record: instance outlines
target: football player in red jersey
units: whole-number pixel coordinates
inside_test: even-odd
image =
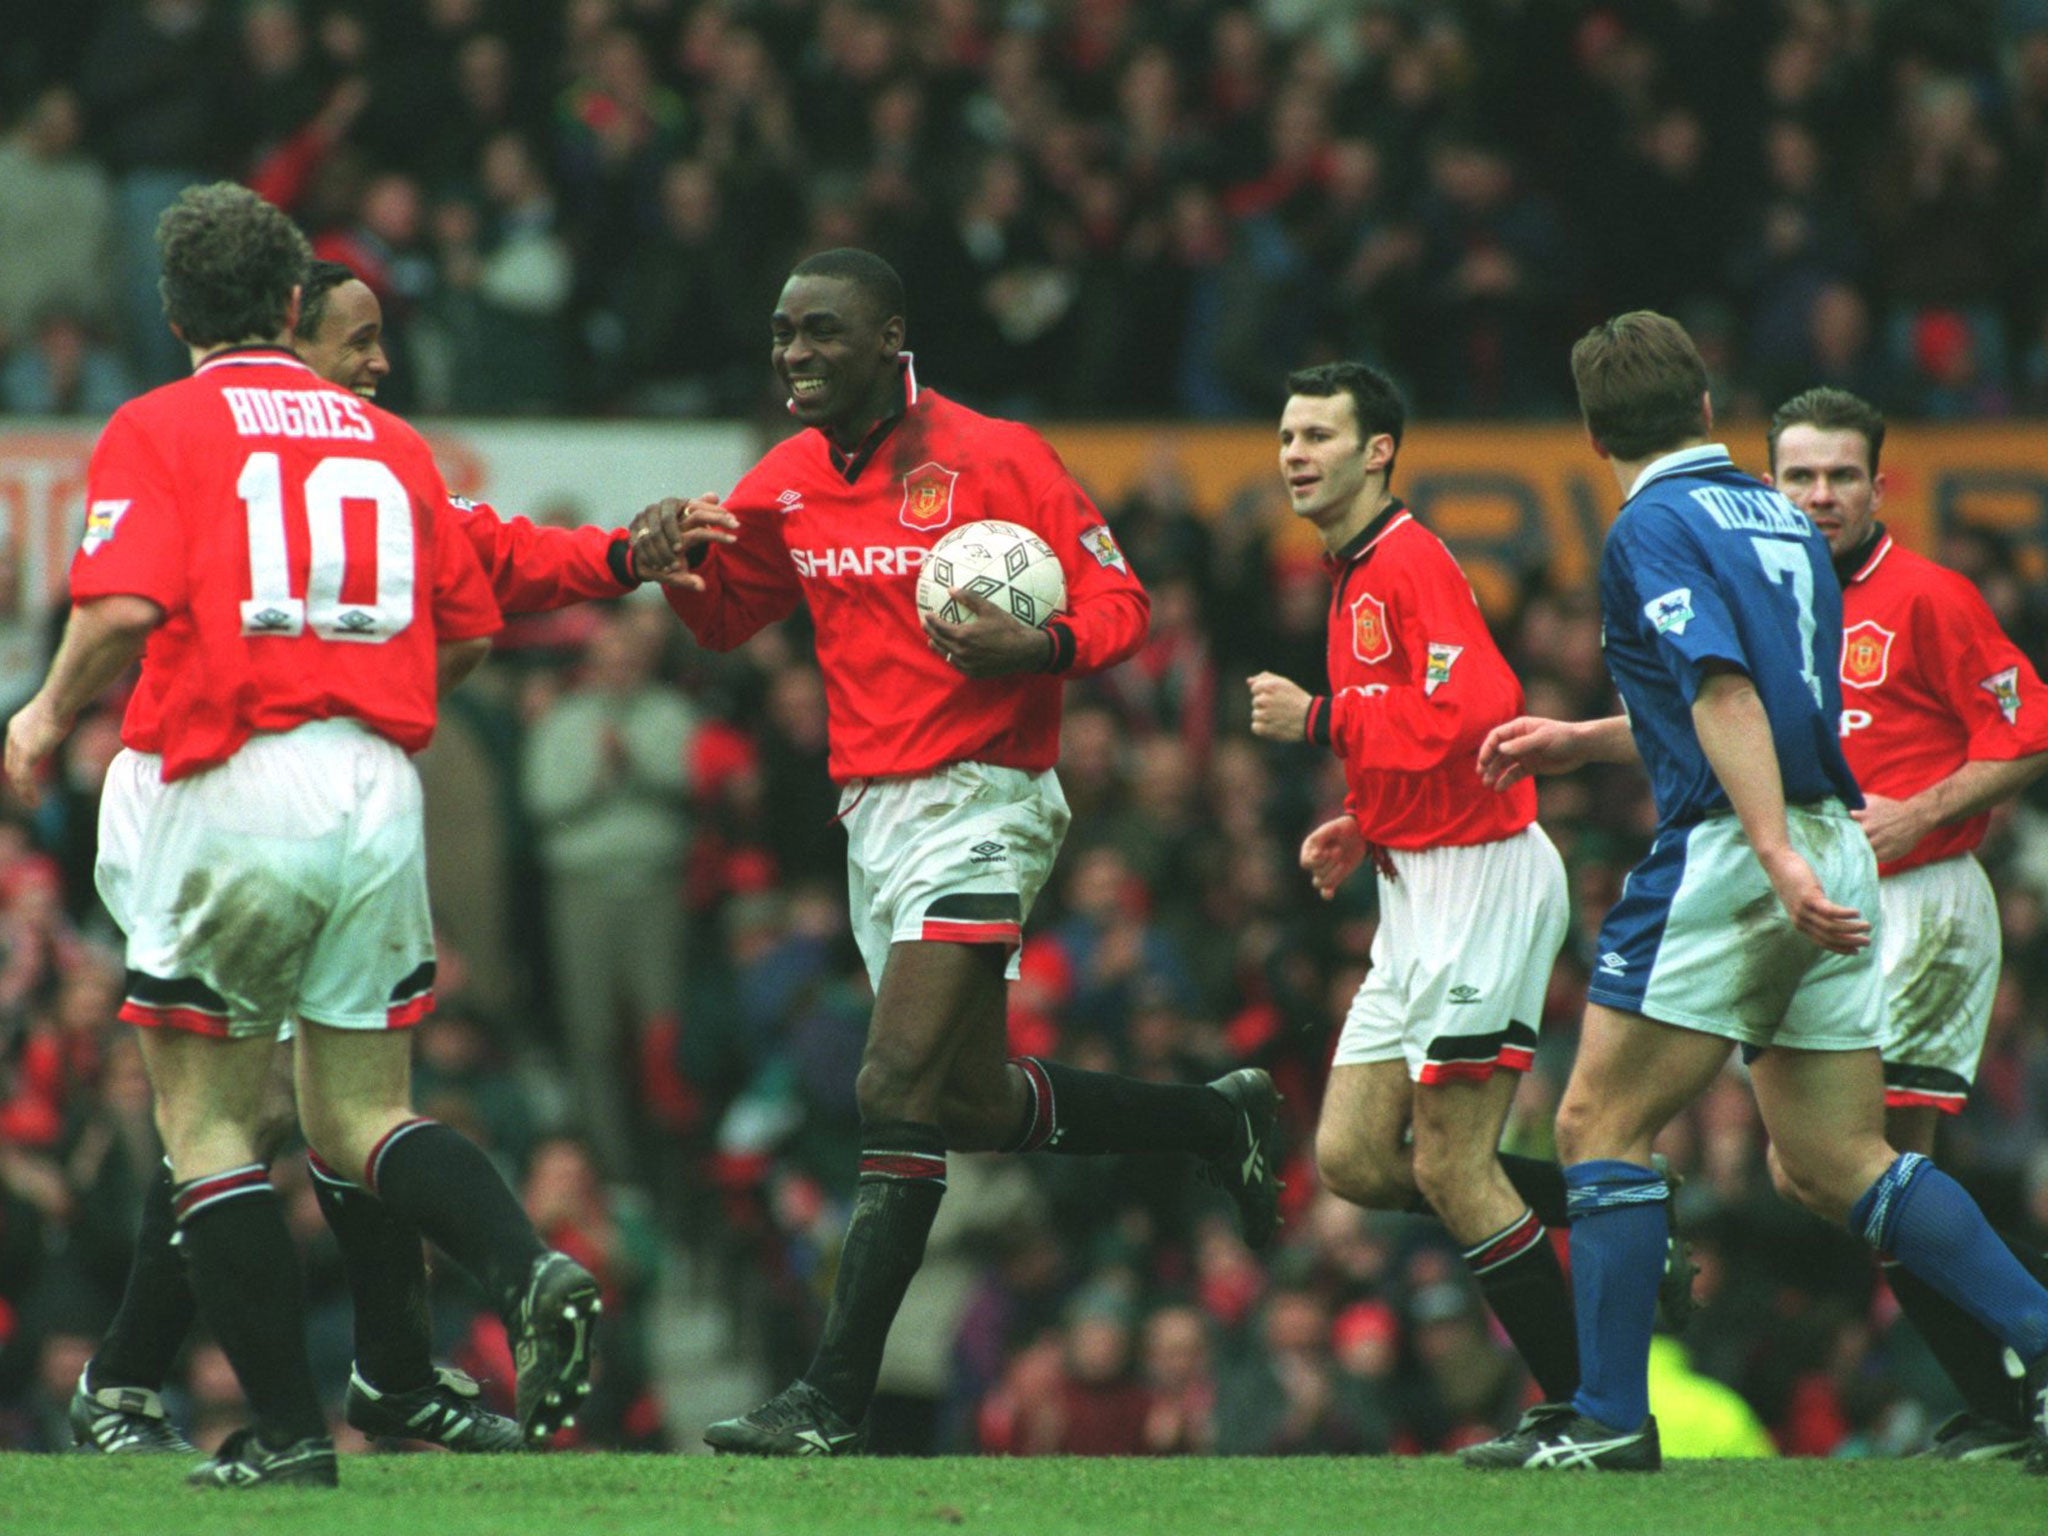
[[[888,264],[866,251],[834,250],[806,259],[793,270],[772,317],[772,362],[803,430],[770,451],[721,505],[670,501],[646,509],[633,528],[648,571],[693,559],[705,590],[667,589],[668,600],[701,643],[723,651],[806,605],[828,694],[831,774],[842,787],[853,924],[877,996],[856,1089],[864,1130],[858,1190],[819,1351],[801,1380],[749,1414],[710,1426],[706,1442],[723,1451],[763,1455],[837,1454],[857,1449],[887,1336],[941,1200],[948,1149],[1096,1153],[1180,1149],[1199,1156],[1236,1200],[1248,1242],[1263,1247],[1278,1221],[1272,1133],[1277,1097],[1266,1073],[1244,1068],[1207,1087],[1134,1081],[1034,1058],[1006,1059],[1006,975],[1014,975],[1022,927],[1067,827],[1068,811],[1055,774],[1063,677],[1106,669],[1134,652],[1145,632],[1150,605],[1102,518],[1047,444],[1026,426],[983,416],[920,386],[906,351],[903,285]],[[913,589],[926,552],[945,529],[984,517],[1020,522],[1056,550],[1067,578],[1068,609],[1039,631],[963,592],[970,620],[920,619]]]
[[[1330,694],[1314,696],[1287,678],[1264,672],[1250,680],[1254,735],[1327,747],[1343,761],[1347,790],[1344,812],[1307,835],[1300,860],[1325,900],[1371,855],[1380,875],[1371,971],[1352,1004],[1336,1048],[1317,1134],[1316,1161],[1325,1185],[1345,1198],[1375,1210],[1416,1210],[1418,1194],[1459,1242],[1474,1276],[1550,1402],[1568,1400],[1580,1385],[1570,1292],[1546,1226],[1565,1224],[1564,1180],[1554,1164],[1497,1154],[1520,1074],[1531,1066],[1551,967],[1568,926],[1564,865],[1537,821],[1533,786],[1499,796],[1479,781],[1475,753],[1487,730],[1518,713],[1523,696],[1454,557],[1389,489],[1406,413],[1392,382],[1370,366],[1347,361],[1294,372],[1279,428],[1279,464],[1295,514],[1316,528],[1333,583],[1326,648]]]
[[[524,1443],[516,1424],[484,1407],[477,1384],[461,1372],[432,1365],[421,1236],[367,1193],[312,1156],[315,1194],[341,1248],[354,1303],[356,1350],[344,1411],[349,1425],[374,1438],[426,1441],[463,1453],[512,1451]],[[78,1445],[115,1455],[191,1450],[163,1412],[161,1390],[188,1331],[195,1304],[182,1262],[174,1250],[171,1181],[167,1173],[152,1184],[120,1308],[75,1390],[68,1415]],[[638,585],[623,529],[538,527],[523,519],[502,519],[487,505],[451,498],[452,515],[477,552],[501,609],[508,614],[540,611],[591,598],[617,597]],[[325,380],[370,400],[388,371],[379,299],[345,264],[314,260],[307,274],[293,345],[300,358]],[[279,1052],[256,1145],[267,1164],[296,1126],[289,1055]]]
[[[2048,693],[2023,653],[2006,636],[1974,584],[1897,543],[1882,523],[1884,418],[1873,406],[1846,391],[1823,386],[1780,405],[1769,426],[1773,484],[1822,529],[1844,592],[1842,743],[1867,805],[1858,815],[1879,861],[1884,1009],[1881,1042],[1888,1140],[1901,1150],[1933,1155],[1940,1115],[1961,1112],[1985,1041],[2001,960],[2001,927],[1993,891],[1973,852],[1984,836],[1991,808],[2014,797],[2048,767]],[[2005,1371],[2003,1345],[1905,1267],[1884,1263],[1893,1291],[1970,1406],[1938,1429],[1931,1454],[1954,1460],[2021,1456],[2030,1443],[2023,1389]],[[2048,1276],[2042,1254],[2007,1240],[2038,1276]]]
[[[334,1451],[308,1368],[297,1263],[257,1142],[280,1023],[293,1016],[300,1108],[309,1142],[328,1165],[367,1188],[470,1269],[499,1307],[515,1342],[521,1431],[543,1436],[570,1415],[587,1378],[595,1282],[567,1257],[547,1252],[486,1156],[451,1129],[410,1114],[410,1026],[431,1012],[433,971],[418,779],[408,757],[432,736],[439,696],[486,655],[499,612],[423,441],[404,424],[318,377],[288,349],[311,253],[289,219],[243,187],[191,187],[159,223],[166,318],[193,355],[194,375],[129,402],[101,433],[88,474],[88,525],[71,573],[72,618],[44,686],[7,727],[8,784],[33,804],[39,771],[87,702],[139,657],[143,665],[103,799],[99,887],[128,936],[125,1020],[138,1024],[175,1187],[171,1206],[196,1298],[243,1384],[254,1418],[191,1475],[198,1486],[335,1483]]]

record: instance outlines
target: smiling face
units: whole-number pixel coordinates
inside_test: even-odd
[[[1838,556],[1858,548],[1867,539],[1882,501],[1884,477],[1870,472],[1870,440],[1860,431],[1848,428],[1825,428],[1803,423],[1788,426],[1779,434],[1774,453],[1774,485],[1815,523],[1827,540],[1832,555]]]
[[[789,279],[771,319],[773,368],[790,395],[795,416],[803,425],[818,427],[846,447],[859,440],[876,421],[891,413],[900,402],[897,363],[905,332],[901,316],[880,314],[880,306],[862,286],[846,278],[810,274]]]
[[[294,347],[301,359],[326,381],[346,388],[366,399],[374,399],[379,381],[391,371],[383,346],[381,305],[373,291],[360,280],[351,279],[336,286],[327,297],[326,309],[313,336],[296,339]]]
[[[1377,498],[1364,495],[1376,477],[1382,482],[1395,447],[1390,434],[1376,434],[1362,441],[1352,396],[1342,391],[1328,395],[1293,395],[1287,400],[1279,430],[1280,467],[1294,513],[1326,532],[1336,530],[1356,513],[1376,504]]]

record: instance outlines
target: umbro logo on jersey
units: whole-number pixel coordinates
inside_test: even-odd
[[[272,606],[247,617],[246,628],[252,632],[279,632],[292,629],[294,625],[293,615]]]
[[[1480,988],[1467,984],[1461,984],[1451,988],[1448,995],[1449,1002],[1454,1005],[1469,1005],[1481,1000]]]
[[[993,840],[985,840],[972,846],[970,850],[972,861],[978,864],[988,864],[1005,860],[1007,851],[1003,843]]]
[[[801,492],[794,489],[785,489],[775,498],[781,513],[788,514],[802,510],[804,506],[803,496]]]
[[[376,616],[359,609],[345,612],[339,616],[336,622],[337,627],[350,633],[359,634],[374,630],[377,625]]]
[[[1624,975],[1627,970],[1627,958],[1620,953],[1611,951],[1600,956],[1600,973],[1607,975]]]

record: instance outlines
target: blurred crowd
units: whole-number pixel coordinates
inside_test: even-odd
[[[894,260],[910,285],[912,338],[941,388],[1014,415],[1262,417],[1286,368],[1343,354],[1386,364],[1430,415],[1514,416],[1569,409],[1563,345],[1599,314],[1651,305],[1683,318],[1711,358],[1723,410],[1770,403],[1817,381],[1852,387],[1901,416],[1980,417],[2048,408],[2048,4],[2040,0],[1329,0],[426,0],[101,0],[7,6],[0,99],[0,410],[96,413],[182,365],[159,320],[150,234],[157,212],[192,179],[241,177],[296,214],[323,256],[348,261],[378,290],[399,353],[388,402],[436,411],[742,414],[764,405],[763,319],[792,256],[828,245],[866,244]]]
[[[1131,663],[1070,688],[1061,773],[1075,822],[1052,883],[1033,916],[1009,1019],[1012,1048],[1164,1080],[1202,1081],[1243,1062],[1270,1067],[1288,1096],[1287,1224],[1277,1251],[1257,1259],[1240,1244],[1228,1204],[1181,1159],[953,1158],[952,1186],[885,1366],[873,1442],[882,1451],[1318,1453],[1445,1450],[1510,1425],[1533,1391],[1440,1228],[1416,1216],[1370,1216],[1320,1191],[1307,1152],[1328,1050],[1365,964],[1376,917],[1368,879],[1321,903],[1294,864],[1300,836],[1340,802],[1339,773],[1326,753],[1253,741],[1242,679],[1267,668],[1319,685],[1326,578],[1276,543],[1277,496],[1199,508],[1160,454],[1150,477],[1108,513],[1156,602],[1151,639]],[[440,1012],[418,1034],[420,1109],[460,1125],[515,1171],[538,1223],[605,1280],[609,1330],[584,1443],[652,1448],[695,1440],[663,1419],[652,1301],[663,1284],[719,1318],[728,1354],[782,1380],[805,1365],[829,1290],[859,1147],[853,1085],[870,995],[848,929],[821,685],[799,620],[722,657],[696,650],[660,601],[641,598],[514,623],[490,666],[452,699],[424,770],[443,924]],[[135,1044],[116,1023],[118,953],[89,881],[93,812],[117,719],[110,706],[75,734],[43,811],[0,818],[0,1444],[56,1446],[79,1363],[114,1304],[155,1147]],[[1685,1179],[1678,1211],[1703,1267],[1700,1316],[1657,1354],[1666,1446],[1727,1454],[1889,1454],[1913,1447],[1954,1403],[1930,1358],[1898,1321],[1863,1246],[1777,1201],[1739,1066],[1661,1144]],[[2005,918],[2007,963],[1976,1097],[1945,1133],[1944,1158],[2007,1229],[2048,1238],[2048,813],[2025,803],[2000,814],[1987,853]],[[1569,863],[1578,918],[1555,972],[1541,1050],[1508,1132],[1512,1149],[1545,1156],[1598,922],[1654,821],[1639,775],[1604,767],[1543,785],[1542,817]],[[1612,709],[1591,598],[1532,577],[1496,626],[1537,711],[1578,718]],[[306,1251],[325,1381],[338,1396],[349,1360],[346,1290],[295,1156],[277,1165]],[[2037,663],[2048,659],[2045,613],[1995,538],[1961,532],[1937,553],[1974,576]],[[437,1333],[443,1354],[503,1390],[502,1336],[454,1274],[436,1272]],[[201,1340],[178,1383],[202,1430],[224,1423],[231,1378]]]

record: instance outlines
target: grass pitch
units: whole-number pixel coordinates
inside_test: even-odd
[[[341,1491],[203,1492],[182,1487],[183,1459],[0,1455],[0,1532],[7,1536],[220,1536],[685,1536],[898,1536],[959,1531],[977,1536],[1226,1536],[1237,1532],[1271,1536],[1640,1536],[1942,1533],[1946,1536],[2039,1536],[2048,1531],[2048,1481],[2008,1464],[1976,1467],[1893,1462],[1682,1463],[1657,1476],[1472,1473],[1444,1459],[1182,1460],[865,1460],[770,1463],[709,1458],[570,1455],[481,1459],[434,1455],[344,1458]]]

